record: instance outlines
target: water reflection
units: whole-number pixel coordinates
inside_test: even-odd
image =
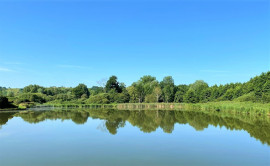
[[[70,120],[79,125],[85,124],[90,116],[93,119],[100,119],[105,121],[103,127],[107,129],[113,135],[117,134],[118,129],[125,126],[126,122],[128,122],[132,125],[138,127],[143,132],[148,133],[153,132],[160,128],[166,133],[172,133],[176,123],[181,124],[188,124],[198,131],[202,131],[210,125],[224,127],[230,130],[245,130],[253,137],[260,140],[264,144],[270,145],[270,122],[269,117],[257,117],[249,115],[242,115],[226,114],[215,112],[206,112],[184,111],[147,110],[134,110],[130,111],[126,110],[92,110],[64,110],[42,111],[35,111],[15,113],[0,113],[0,127],[8,122],[8,120],[14,117],[21,117],[25,121],[29,123],[38,123],[47,120]]]
[[[0,128],[1,130],[1,126],[6,124],[10,118],[12,118],[15,113],[1,113],[0,116]]]

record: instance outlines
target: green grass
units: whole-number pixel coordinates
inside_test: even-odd
[[[118,104],[117,107],[119,109],[175,109],[190,110],[211,111],[215,111],[220,110],[221,112],[225,111],[228,112],[249,113],[261,114],[270,115],[270,104],[255,103],[249,102],[235,102],[225,101],[223,102],[219,102],[199,103],[194,104],[188,103],[144,103],[138,104],[140,103],[134,103]]]
[[[218,102],[198,103],[193,104],[191,103],[132,103],[110,104],[76,104],[72,103],[68,104],[67,103],[63,104],[55,104],[51,103],[51,104],[48,103],[44,104],[35,106],[38,107],[44,107],[48,106],[64,108],[116,108],[122,110],[126,109],[131,110],[135,110],[152,109],[157,110],[155,109],[166,110],[176,110],[180,109],[183,110],[204,111],[215,111],[219,110],[221,112],[236,113],[251,114],[266,115],[270,115],[270,103],[266,104],[261,103],[245,102],[223,101],[222,102]]]
[[[47,103],[40,105],[36,105],[36,107],[45,107],[43,106],[47,107],[45,106],[49,107],[53,107],[68,108],[116,108],[117,105],[115,104],[72,104],[74,103],[68,104],[52,104]]]
[[[214,110],[227,111],[243,113],[249,113],[262,114],[266,114],[270,115],[270,104],[255,103],[249,102],[230,102],[228,101],[224,102],[216,102],[202,103],[190,105],[196,108],[197,107],[201,110]]]

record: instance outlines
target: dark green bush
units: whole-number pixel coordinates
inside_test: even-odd
[[[37,93],[26,93],[21,95],[15,100],[15,104],[18,104],[24,102],[30,102],[45,103],[46,101],[46,95],[41,94]]]
[[[5,97],[0,96],[0,108],[9,108],[10,106],[10,102],[9,104],[8,99],[9,98]]]
[[[101,93],[99,94],[94,96],[90,96],[90,98],[85,102],[92,104],[106,104],[110,103],[109,96],[109,94],[105,93]]]

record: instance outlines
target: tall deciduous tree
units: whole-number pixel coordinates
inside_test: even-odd
[[[173,78],[170,76],[166,76],[168,77],[164,77],[163,82],[162,80],[160,84],[162,89],[164,101],[167,102],[173,102],[175,93],[175,87]]]
[[[153,93],[154,94],[156,98],[156,102],[159,102],[160,96],[162,95],[162,91],[160,87],[161,86],[158,86],[154,88]]]
[[[90,94],[88,89],[86,85],[84,84],[79,84],[77,87],[73,88],[73,90],[72,91],[76,98],[81,98],[83,94],[85,97],[85,94],[87,98],[88,98]]]
[[[114,90],[118,93],[121,93],[122,92],[122,88],[121,90],[118,80],[117,82],[117,77],[115,76],[111,76],[107,82],[105,87],[106,91],[107,92],[108,92],[113,89],[116,89]]]
[[[136,103],[138,100],[138,94],[136,89],[135,86],[131,86],[127,88],[128,93],[130,97],[130,101],[128,102],[132,103]]]
[[[177,87],[177,91],[175,95],[174,102],[180,103],[184,102],[184,96],[185,94],[188,90],[188,86],[186,85],[180,85]]]
[[[193,89],[189,89],[185,95],[184,96],[184,102],[189,103],[194,103],[198,102],[198,98],[196,97],[195,92]]]
[[[143,84],[140,82],[136,83],[133,83],[132,86],[134,86],[136,94],[137,94],[138,102],[141,103],[143,102],[145,95]]]

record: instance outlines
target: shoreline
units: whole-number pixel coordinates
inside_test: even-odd
[[[29,108],[12,108],[0,109],[0,112],[8,112],[25,111],[33,109],[42,109],[47,107],[50,108],[65,108],[70,109],[68,108],[89,109],[107,109],[130,110],[182,110],[205,111],[228,112],[233,112],[249,114],[267,115],[270,116],[270,103],[265,104],[261,103],[241,102],[230,102],[226,101],[224,102],[219,102],[197,103],[143,103],[121,103],[115,104],[117,103],[107,104],[52,104],[48,103],[32,106]]]
[[[113,109],[126,110],[124,109],[132,110],[136,110],[151,109],[155,110],[159,109],[168,110],[188,110],[205,111],[230,112],[236,112],[249,114],[253,114],[266,115],[270,116],[270,105],[269,103],[265,104],[261,103],[243,102],[230,102],[226,101],[224,102],[219,102],[197,103],[144,103],[121,103],[115,104],[117,103],[107,104],[52,104],[48,103],[48,104],[37,105],[33,107],[30,107],[30,109],[33,108],[53,107],[60,108],[72,108],[95,109]]]

